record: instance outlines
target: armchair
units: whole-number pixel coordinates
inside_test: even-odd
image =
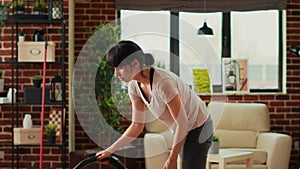
[[[148,123],[145,124],[146,133],[144,137],[144,145],[145,159],[145,163],[146,169],[162,169],[168,157],[170,151],[172,147],[173,140],[173,136],[170,130],[159,120],[154,117],[151,112],[147,112],[146,114],[147,114],[146,118]]]
[[[228,103],[212,102],[208,105],[214,124],[215,132],[218,136],[220,140],[220,147],[223,149],[231,149],[239,151],[249,151],[254,153],[254,169],[288,169],[292,142],[291,137],[285,134],[270,132],[270,120],[268,108],[265,104],[257,103]],[[144,139],[145,159],[146,169],[158,169],[162,168],[167,158],[172,145],[173,137],[167,127],[162,124],[159,120],[155,120],[151,115],[151,113],[146,113],[150,115],[146,119],[153,119],[148,123],[146,125],[146,132]],[[228,169],[240,169],[245,167],[244,161],[236,161],[228,165]]]
[[[215,134],[220,138],[220,147],[223,149],[231,149],[241,151],[249,151],[254,153],[254,169],[288,169],[292,142],[291,137],[285,134],[270,132],[270,120],[268,108],[265,104],[259,103],[230,103],[210,102],[208,107],[215,123]],[[227,166],[230,168],[243,168],[244,166],[243,161],[237,161]],[[214,115],[216,114],[221,114],[212,110],[219,106],[223,107],[215,110],[223,110],[221,118]],[[220,118],[219,120],[215,118]]]

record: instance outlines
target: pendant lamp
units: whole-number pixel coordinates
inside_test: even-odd
[[[211,27],[210,29],[207,25],[207,23],[205,20],[204,23],[202,27],[198,29],[198,35],[213,35],[213,31]],[[204,12],[206,12],[206,0],[204,0],[203,4],[204,2]]]
[[[202,27],[198,29],[198,35],[213,35],[213,30],[209,27],[207,26],[207,22],[205,21]]]

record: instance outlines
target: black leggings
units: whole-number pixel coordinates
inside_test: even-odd
[[[206,167],[206,162],[208,150],[212,142],[212,135],[205,141],[203,143],[199,143],[199,137],[201,132],[204,125],[201,126],[190,131],[187,135],[183,146],[180,153],[181,158],[182,162],[182,169],[205,169]]]

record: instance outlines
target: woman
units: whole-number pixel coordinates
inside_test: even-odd
[[[108,148],[95,154],[100,160],[111,155],[116,150],[129,143],[143,131],[144,126],[146,109],[148,108],[152,113],[168,126],[169,126],[174,135],[174,139],[171,152],[164,166],[164,169],[176,169],[178,154],[180,153],[182,161],[182,169],[192,169],[194,168],[201,169],[205,168],[207,153],[212,140],[213,127],[205,103],[176,75],[165,70],[152,66],[155,60],[151,54],[145,54],[137,44],[131,41],[121,41],[111,48],[106,55],[106,62],[115,69],[115,74],[121,81],[128,82],[128,91],[132,104],[132,123],[120,138]]]

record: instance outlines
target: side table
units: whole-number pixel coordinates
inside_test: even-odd
[[[248,152],[229,150],[220,150],[220,153],[218,154],[208,154],[206,167],[207,169],[211,169],[211,164],[212,162],[216,162],[219,163],[219,169],[226,169],[226,166],[228,162],[230,162],[240,160],[246,160],[246,169],[253,169],[253,154],[252,152]]]

